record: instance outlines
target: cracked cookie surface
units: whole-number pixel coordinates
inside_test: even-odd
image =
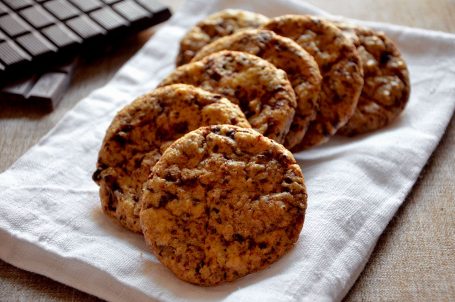
[[[291,39],[280,36],[271,31],[256,29],[244,30],[228,36],[221,38],[202,48],[191,61],[197,61],[213,53],[223,50],[243,51],[261,57],[276,66],[276,67],[285,71],[296,95],[297,108],[289,131],[284,142],[285,147],[289,149],[301,142],[310,122],[315,118],[317,110],[322,78],[319,71],[318,65],[312,56]]]
[[[161,82],[159,86],[163,86],[176,83],[183,83],[193,85],[224,96],[234,103],[239,105],[253,128],[264,135],[282,144],[288,132],[294,116],[296,105],[295,94],[285,72],[277,68],[272,64],[263,59],[247,53],[235,51],[220,51],[206,57],[199,61],[180,66]]]
[[[319,67],[323,78],[319,100],[319,110],[315,120],[311,122],[302,142],[292,149],[296,151],[324,143],[347,123],[349,119],[354,113],[363,84],[363,75],[361,62],[355,46],[336,26],[320,18],[312,16],[288,15],[272,19],[262,27],[278,34],[291,38],[314,57]]]
[[[346,23],[336,22],[335,24],[352,40],[358,51],[362,62],[364,74],[364,85],[354,114],[346,125],[339,130],[338,134],[350,136],[370,132],[384,127],[393,121],[404,109],[408,101],[410,93],[410,88],[409,73],[405,62],[394,42],[383,33],[370,29]]]
[[[253,130],[229,125],[217,125],[198,129],[187,134],[172,144],[164,153],[152,170],[152,174],[145,186],[141,201],[142,207],[140,218],[145,240],[157,258],[179,278],[198,285],[209,286],[234,280],[252,272],[265,268],[285,254],[298,239],[303,224],[307,198],[303,175],[292,154],[282,146]]]
[[[232,34],[237,31],[244,29],[256,28],[268,21],[267,17],[260,14],[238,9],[226,9],[209,16],[197,23],[181,40],[179,53],[176,61],[176,65],[179,66],[190,62],[191,60],[201,48],[219,38]]]
[[[135,232],[141,232],[139,217],[140,206],[139,201],[142,190],[142,185],[147,179],[151,169],[161,156],[165,149],[174,141],[190,131],[205,125],[224,124],[234,124],[243,127],[251,127],[239,107],[223,97],[189,85],[178,84],[157,89],[137,99],[117,113],[107,131],[100,150],[96,170],[93,176],[94,181],[100,186],[100,198],[103,210],[107,215],[115,218],[126,228]]]

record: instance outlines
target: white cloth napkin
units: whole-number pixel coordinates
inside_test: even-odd
[[[114,301],[284,301],[341,300],[362,270],[378,238],[408,193],[433,150],[437,145],[453,113],[455,104],[455,35],[376,23],[361,23],[384,31],[397,43],[409,65],[412,85],[411,99],[403,115],[386,129],[355,138],[334,138],[327,144],[309,151],[295,154],[304,172],[309,193],[309,204],[305,224],[298,243],[292,251],[268,269],[252,274],[233,283],[211,288],[193,286],[177,279],[149,253],[140,235],[129,233],[101,213],[97,187],[91,179],[100,145],[106,129],[117,110],[141,94],[154,88],[159,81],[173,69],[179,40],[189,27],[204,16],[226,7],[240,7],[271,16],[292,13],[329,14],[301,2],[290,0],[261,1],[200,0],[188,2],[118,73],[110,83],[83,100],[60,121],[56,127],[0,177],[0,258],[18,267],[41,274],[102,298]]]

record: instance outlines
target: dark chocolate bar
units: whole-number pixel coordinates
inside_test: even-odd
[[[0,0],[0,84],[4,84],[27,73],[33,74],[39,71],[48,69],[51,64],[58,65],[89,47],[95,47],[106,44],[166,20],[171,16],[170,9],[154,0],[16,0]]]

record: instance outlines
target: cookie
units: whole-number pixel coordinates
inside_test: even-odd
[[[161,82],[160,86],[178,83],[190,84],[224,96],[234,103],[239,105],[253,128],[266,136],[275,140],[279,143],[283,143],[294,116],[296,105],[295,95],[291,85],[284,71],[278,69],[272,64],[256,56],[242,52],[230,51],[221,51],[208,56],[199,61],[180,66]]]
[[[339,130],[338,134],[350,136],[366,133],[382,128],[391,123],[404,109],[408,101],[410,94],[410,85],[408,69],[404,60],[394,42],[383,33],[374,30],[345,23],[338,22],[334,23],[352,40],[357,49],[360,56],[364,72],[364,85],[354,114],[346,125]]]
[[[173,143],[164,153],[153,169],[151,177],[147,182],[141,199],[142,207],[140,219],[145,239],[155,256],[179,278],[198,285],[209,286],[231,281],[267,267],[289,251],[298,239],[303,224],[307,198],[303,175],[292,154],[281,145],[251,129],[246,129],[229,125],[217,125],[198,129],[189,133]]]
[[[318,17],[308,16],[288,15],[272,19],[262,27],[276,33],[290,38],[294,40],[314,57],[319,67],[323,78],[319,100],[319,110],[315,120],[311,122],[302,142],[292,149],[296,151],[324,143],[342,127],[347,123],[349,119],[354,113],[363,84],[363,75],[361,62],[355,46],[335,25]]]
[[[202,47],[212,42],[221,37],[226,36],[243,29],[247,29],[256,28],[268,21],[268,18],[260,14],[238,9],[227,9],[211,15],[207,17],[195,25],[181,40],[179,53],[177,57],[176,64],[178,66],[188,63]]]
[[[107,215],[115,218],[126,228],[135,232],[141,232],[139,221],[139,214],[140,208],[139,201],[142,190],[142,185],[146,181],[151,169],[161,156],[162,152],[175,140],[192,130],[204,125],[225,124],[232,124],[244,127],[250,127],[245,117],[237,105],[220,96],[189,85],[173,85],[157,89],[137,99],[117,113],[107,131],[100,150],[96,170],[93,176],[94,181],[100,186],[100,198],[103,210]]]
[[[226,37],[221,38],[202,48],[193,59],[192,61],[196,61],[208,55],[224,49],[228,50],[243,51],[261,57],[276,66],[276,67],[285,71],[296,95],[297,106],[295,115],[288,134],[286,135],[284,146],[289,149],[301,142],[310,122],[315,118],[318,106],[317,102],[320,91],[322,78],[320,74],[318,66],[315,60],[293,40],[278,35],[268,30],[253,29],[251,30],[244,30]]]

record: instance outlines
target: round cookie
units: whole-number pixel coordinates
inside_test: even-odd
[[[177,57],[176,64],[178,66],[188,63],[202,47],[212,42],[221,37],[226,36],[243,29],[247,29],[256,28],[268,21],[268,18],[260,14],[238,9],[227,9],[211,15],[202,20],[193,27],[189,31],[181,40],[179,53]]]
[[[353,114],[363,85],[363,75],[361,62],[355,46],[337,27],[329,22],[317,17],[309,16],[288,15],[272,19],[262,27],[294,40],[314,57],[319,67],[323,78],[319,100],[319,110],[315,120],[311,122],[310,126],[301,143],[292,149],[296,150],[305,149],[326,142],[340,128],[345,125]]]
[[[154,167],[150,178],[144,187],[144,193],[141,200],[142,206],[140,218],[145,240],[157,258],[180,279],[199,285],[210,286],[235,280],[243,276],[267,267],[286,253],[298,239],[303,224],[307,198],[303,175],[292,154],[281,145],[251,129],[246,129],[229,125],[217,125],[198,129],[189,133],[175,142],[167,149]]]
[[[320,74],[318,66],[315,60],[293,40],[278,35],[271,31],[256,29],[244,30],[228,36],[221,38],[202,48],[191,61],[196,61],[208,55],[224,49],[228,50],[243,51],[261,57],[276,66],[276,67],[285,71],[296,95],[297,106],[295,115],[288,134],[286,135],[284,146],[289,149],[301,142],[310,122],[315,118],[318,106],[317,101],[319,96],[322,78]]]
[[[264,135],[277,141],[283,143],[295,113],[296,103],[294,91],[284,71],[278,69],[272,64],[256,56],[247,53],[234,51],[221,51],[206,57],[199,61],[183,65],[179,67],[160,83],[161,86],[177,83],[183,83],[193,85],[224,96],[234,103],[239,105],[253,128]]]
[[[398,49],[393,42],[384,33],[375,31],[371,29],[345,23],[335,22],[335,24],[352,40],[358,51],[362,62],[364,74],[364,85],[354,114],[346,125],[340,129],[337,133],[343,135],[351,136],[370,132],[384,127],[393,121],[404,109],[408,101],[410,94],[410,84],[407,66]]]
[[[93,179],[100,187],[100,198],[103,210],[108,215],[115,218],[126,228],[135,232],[141,232],[139,221],[139,214],[140,208],[139,201],[142,190],[142,186],[149,176],[150,170],[158,160],[163,152],[172,142],[190,131],[205,125],[224,124],[234,124],[243,127],[251,127],[239,108],[223,97],[189,85],[172,85],[157,89],[137,99],[117,113],[107,131],[100,150],[97,165],[97,169],[93,175]]]

